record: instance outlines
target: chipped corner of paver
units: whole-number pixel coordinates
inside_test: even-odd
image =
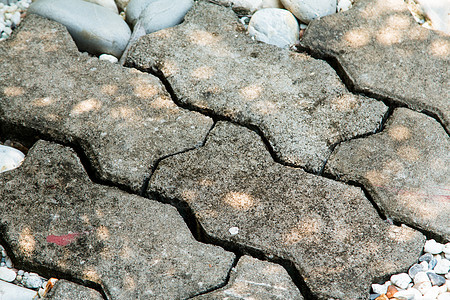
[[[3,71],[0,81],[0,107],[2,121],[10,125],[33,130],[47,138],[70,145],[82,150],[95,174],[100,179],[138,192],[151,169],[159,158],[194,148],[203,142],[213,123],[212,119],[203,115],[180,108],[172,100],[162,83],[155,76],[100,60],[77,51],[76,47],[64,26],[35,15],[31,15],[26,18],[10,41],[5,41],[4,54],[0,58],[0,66]]]
[[[231,243],[236,246],[259,251],[268,257],[276,257],[293,263],[314,295],[320,298],[356,299],[365,298],[371,281],[403,270],[416,261],[423,246],[424,236],[418,231],[405,227],[390,226],[380,218],[361,189],[307,173],[302,170],[279,165],[263,155],[265,146],[257,135],[245,128],[220,121],[212,131],[205,146],[199,149],[163,160],[159,165],[149,183],[148,191],[157,193],[164,198],[181,200],[189,206],[208,236],[224,243]]]
[[[450,62],[450,36],[438,31],[426,29],[416,23],[404,1],[400,0],[389,1],[379,0],[374,1],[364,0],[356,2],[354,7],[347,12],[337,14],[313,21],[309,26],[301,42],[302,46],[323,57],[332,57],[336,59],[356,91],[375,95],[403,105],[418,111],[427,111],[437,116],[448,130],[450,119],[450,112],[448,104],[448,96],[450,92],[448,66]]]
[[[167,299],[186,298],[209,290],[224,283],[235,258],[234,254],[216,246],[203,244],[196,241],[176,209],[172,206],[126,193],[115,188],[101,186],[90,181],[74,151],[54,143],[38,141],[30,151],[23,164],[13,171],[0,174],[0,207],[3,212],[0,221],[4,229],[5,239],[18,262],[62,273],[77,280],[101,286],[110,299],[138,298],[164,295]]]
[[[405,108],[397,108],[389,119],[384,130],[376,135],[343,143],[339,146],[331,156],[324,171],[346,181],[355,181],[364,185],[385,215],[395,220],[421,229],[441,237],[446,241],[450,240],[450,233],[448,225],[448,216],[450,212],[450,207],[448,199],[450,195],[450,140],[444,129],[435,119]]]

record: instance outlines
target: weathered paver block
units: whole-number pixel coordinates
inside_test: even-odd
[[[102,295],[98,291],[66,280],[58,280],[55,285],[52,289],[43,299],[54,300],[103,300]]]
[[[430,117],[404,108],[395,109],[393,116],[389,120],[383,132],[366,138],[349,141],[339,145],[328,161],[325,171],[343,179],[360,182],[366,187],[384,214],[400,222],[416,226],[450,241],[450,139],[440,124]]]
[[[268,257],[276,257],[293,262],[314,295],[320,299],[336,298],[341,299],[367,299],[371,281],[406,269],[418,259],[424,243],[424,235],[405,226],[397,227],[383,221],[360,189],[332,180],[306,173],[301,169],[292,168],[273,162],[259,136],[245,128],[225,122],[219,122],[211,132],[204,147],[165,159],[161,162],[150,180],[148,193],[157,193],[167,199],[177,199],[189,205],[207,235],[217,240],[262,252]]]
[[[199,0],[187,15],[184,23],[178,26],[147,35],[139,40],[130,50],[127,60],[128,65],[144,69],[157,69],[162,71],[181,103],[225,117],[242,124],[259,127],[280,159],[286,163],[305,167],[315,172],[322,169],[332,146],[340,141],[377,130],[387,109],[381,102],[349,93],[335,72],[326,62],[314,59],[306,55],[253,41],[245,33],[235,14],[229,9]]]
[[[181,109],[175,105],[159,80],[154,76],[84,55],[78,52],[74,43],[64,26],[31,14],[22,23],[20,29],[11,40],[0,43],[0,67],[2,74],[0,78],[0,122],[14,126],[21,126],[37,130],[40,134],[65,143],[74,143],[80,145],[100,178],[130,187],[135,191],[140,189],[154,162],[162,157],[192,148],[202,143],[213,123],[211,119],[200,114]]]
[[[0,177],[0,212],[0,221],[6,242],[11,248],[13,254],[21,264],[36,266],[64,273],[78,280],[90,281],[101,285],[109,299],[141,299],[155,297],[159,299],[177,299],[189,297],[223,284],[235,258],[234,254],[215,246],[203,244],[195,240],[183,220],[174,207],[108,187],[92,183],[73,151],[60,145],[39,141],[30,151],[22,166],[10,172],[2,173]]]
[[[449,133],[450,115],[449,97],[450,93],[450,36],[440,32],[427,29],[420,26],[415,21],[403,0],[358,0],[352,9],[346,12],[328,16],[312,22],[306,31],[301,44],[319,55],[335,57],[353,85],[356,91],[372,93],[395,101],[415,110],[431,112],[440,119]]]
[[[222,289],[193,298],[197,300],[216,299],[293,299],[304,300],[298,289],[294,284],[285,269],[279,265],[272,263],[258,260],[249,256],[243,256],[239,261],[236,267],[232,269],[229,283]]]

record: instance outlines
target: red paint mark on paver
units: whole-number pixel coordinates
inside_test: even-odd
[[[49,243],[54,243],[60,246],[65,246],[69,244],[74,241],[76,237],[80,235],[82,233],[70,233],[72,234],[60,235],[62,236],[51,235],[47,236],[46,241]]]

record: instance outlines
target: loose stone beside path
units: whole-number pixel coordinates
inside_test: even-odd
[[[183,24],[144,36],[129,50],[127,64],[142,69],[157,69],[161,71],[173,89],[179,103],[192,108],[230,119],[241,124],[258,128],[262,132],[281,161],[317,172],[322,169],[334,145],[339,142],[357,136],[374,132],[379,128],[387,109],[383,103],[369,98],[350,94],[335,72],[326,62],[314,59],[304,54],[297,53],[251,40],[245,33],[236,16],[230,9],[199,1],[193,7],[187,15]]]
[[[196,242],[176,209],[171,206],[126,193],[117,189],[92,183],[72,150],[56,144],[39,141],[30,151],[21,167],[13,171],[0,174],[1,213],[0,220],[4,237],[17,261],[26,266],[62,273],[77,280],[101,285],[109,299],[139,299],[155,297],[159,299],[176,299],[190,297],[223,284],[232,265],[235,255],[218,247]]]
[[[418,25],[415,21],[403,0],[361,0],[356,2],[351,10],[311,22],[302,40],[301,44],[312,52],[325,57],[332,57],[336,59],[356,91],[374,94],[419,111],[427,111],[438,117],[449,132],[450,120],[450,107],[449,103],[450,87],[449,83],[450,73],[450,36],[438,31],[429,30]]]
[[[207,236],[222,243],[242,247],[247,251],[255,251],[269,258],[279,258],[293,262],[313,294],[320,299],[367,299],[369,287],[373,281],[402,270],[416,261],[423,247],[424,235],[405,226],[399,227],[390,225],[380,219],[373,207],[360,189],[307,173],[302,170],[283,166],[274,162],[267,151],[259,136],[245,128],[220,121],[211,132],[204,147],[163,160],[159,165],[149,183],[148,192],[160,194],[166,201],[178,200],[188,204]]]
[[[268,262],[258,260],[249,256],[244,256],[240,258],[236,267],[232,269],[231,277],[227,285],[224,288],[193,298],[197,300],[218,299],[291,299],[304,300],[298,289],[293,283],[285,269],[279,265]]]
[[[342,143],[331,156],[324,170],[343,180],[362,183],[370,193],[384,214],[399,222],[416,226],[439,237],[445,241],[450,241],[450,228],[449,224],[450,208],[450,138],[439,123],[427,116],[404,108],[400,108],[395,110],[388,122],[384,131],[375,135],[362,139],[358,139]]]
[[[12,128],[34,129],[39,134],[64,143],[69,143],[81,147],[99,178],[125,186],[137,191],[158,159],[201,145],[213,123],[212,119],[195,112],[187,111],[176,106],[158,79],[152,75],[129,69],[79,53],[67,30],[62,25],[31,14],[22,23],[20,28],[11,39],[0,43],[0,68],[2,72],[0,79],[0,119],[3,123],[7,135]]]

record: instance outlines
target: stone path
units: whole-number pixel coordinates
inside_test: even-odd
[[[11,38],[0,43],[0,140],[12,138],[32,147],[20,168],[0,174],[0,239],[17,267],[60,279],[47,298],[52,299],[310,299],[368,299],[371,283],[382,283],[392,275],[407,270],[420,257],[426,235],[444,243],[450,241],[450,141],[448,133],[450,37],[418,27],[401,0],[359,1],[350,11],[311,22],[300,45],[314,56],[251,41],[230,9],[203,1],[196,2],[181,25],[144,36],[129,50],[125,68],[79,52],[64,26],[34,15],[28,16]]]

